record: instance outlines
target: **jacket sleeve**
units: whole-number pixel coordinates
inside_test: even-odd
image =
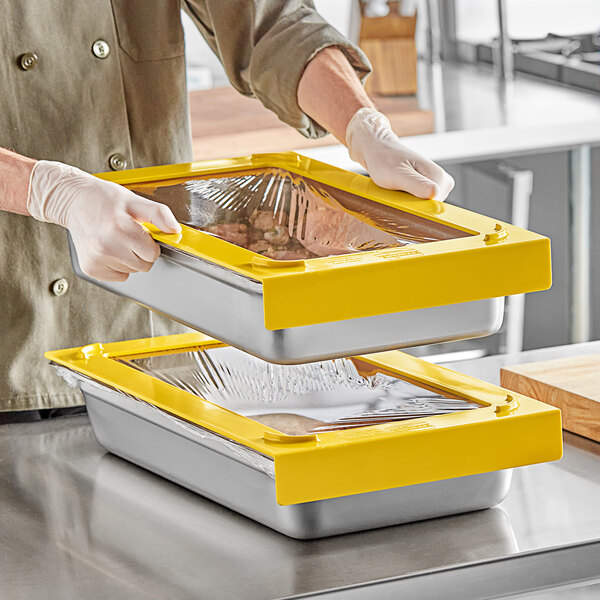
[[[302,112],[297,103],[297,88],[304,69],[310,60],[321,50],[327,47],[336,46],[340,48],[363,82],[370,70],[370,65],[364,53],[324,20],[317,12],[311,0],[183,0],[183,6],[223,65],[231,84],[242,94],[258,98],[264,106],[276,113],[280,119],[307,137],[321,137],[328,132]]]

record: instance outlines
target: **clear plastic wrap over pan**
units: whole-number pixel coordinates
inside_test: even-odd
[[[149,168],[98,175],[121,184],[138,194],[168,205],[182,224],[182,234],[169,235],[147,226],[162,252],[151,271],[133,274],[124,282],[100,282],[86,275],[79,266],[76,249],[70,244],[73,267],[78,276],[191,327],[272,363],[295,364],[445,341],[480,337],[497,331],[502,322],[504,295],[544,289],[550,285],[549,241],[542,236],[445,203],[417,199],[405,193],[381,189],[366,178],[289,152],[210,162]]]
[[[382,491],[285,506],[276,503],[274,489],[275,471],[272,459],[196,424],[188,422],[132,395],[59,365],[54,365],[60,375],[83,392],[96,437],[107,449],[292,537],[314,538],[484,508],[499,503],[509,490],[512,471],[507,470]],[[230,347],[217,346],[188,352],[179,352],[139,358],[119,358],[121,363],[290,435],[358,428],[370,425],[482,408],[479,404],[462,399],[443,396],[382,372],[361,375],[359,362],[347,359],[297,366],[272,365]]]
[[[512,467],[560,458],[562,452],[560,414],[557,409],[397,351],[299,366],[271,365],[198,333],[189,334],[85,346],[45,353],[49,360],[72,373],[86,400],[91,423],[98,441],[109,451],[198,492],[260,522],[294,537],[317,537],[483,508],[499,503],[507,492]]]
[[[231,347],[209,347],[186,352],[131,359],[120,359],[127,365],[234,412],[269,426],[287,435],[301,435],[348,429],[384,423],[389,423],[480,408],[477,403],[433,392],[381,372],[371,375],[361,375],[355,359],[348,358],[301,365],[273,365]]]
[[[287,435],[302,435],[344,430],[427,417],[480,408],[479,404],[463,399],[433,392],[381,372],[370,375],[361,375],[357,361],[349,358],[302,365],[273,365],[233,348],[224,346],[210,347],[140,358],[118,359],[124,364],[201,398],[275,429]],[[54,365],[58,373],[73,387],[83,382],[89,387],[108,390],[145,404],[197,438],[211,442],[233,458],[241,458],[274,478],[272,461],[249,448],[218,435],[196,424],[186,422],[130,394],[118,391],[62,366]]]
[[[283,169],[270,168],[212,177],[170,182],[166,185],[153,183],[129,186],[135,193],[169,206],[179,222],[271,259],[278,260],[307,259],[402,247],[468,236],[468,233],[384,206]]]

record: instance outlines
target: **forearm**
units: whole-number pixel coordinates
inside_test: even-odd
[[[331,132],[341,143],[346,144],[346,129],[351,118],[359,109],[364,107],[373,108],[373,103],[365,92],[357,74],[342,52],[337,47],[329,47],[320,51],[308,64],[300,80],[297,91],[298,104],[302,111],[324,128]]]
[[[36,161],[2,148],[0,148],[0,210],[7,211],[24,215],[29,215],[27,208],[27,203],[29,184],[32,170]]]

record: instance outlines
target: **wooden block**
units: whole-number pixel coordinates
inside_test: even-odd
[[[283,151],[336,144],[337,140],[330,135],[317,140],[306,138],[290,127],[279,120],[275,114],[264,107],[258,100],[244,97],[231,87],[225,87],[193,92],[189,93],[192,133],[193,154],[195,160],[206,160],[248,155],[254,153]],[[375,99],[378,108],[388,116],[395,132],[401,136],[431,133],[434,129],[434,120],[432,112],[420,110],[415,98],[382,98]]]
[[[501,368],[501,386],[557,407],[561,410],[564,429],[591,439],[600,442],[600,355],[595,355],[562,359]]]
[[[373,70],[366,83],[366,90],[371,95],[392,95],[417,94],[417,53],[414,38],[399,38],[397,39],[383,39],[379,40],[371,39],[361,41],[360,45],[373,65]]]
[[[416,16],[405,17],[393,14],[383,17],[374,17],[368,18],[364,16],[361,20],[361,26],[359,38],[361,41],[369,39],[409,38],[414,38],[416,27]]]

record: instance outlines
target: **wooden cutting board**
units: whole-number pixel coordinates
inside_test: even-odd
[[[533,363],[501,368],[501,386],[557,407],[561,410],[563,427],[566,430],[600,442],[600,354]]]
[[[224,87],[191,92],[189,96],[194,160],[204,160],[242,156],[263,152],[275,152],[336,144],[337,140],[330,135],[317,139],[308,139],[292,128],[280,121],[276,115],[267,109],[256,99],[244,97],[231,87]],[[420,110],[416,97],[382,97],[375,99],[378,109],[387,115],[395,132],[400,136],[416,135],[434,132],[434,120],[432,111]]]

